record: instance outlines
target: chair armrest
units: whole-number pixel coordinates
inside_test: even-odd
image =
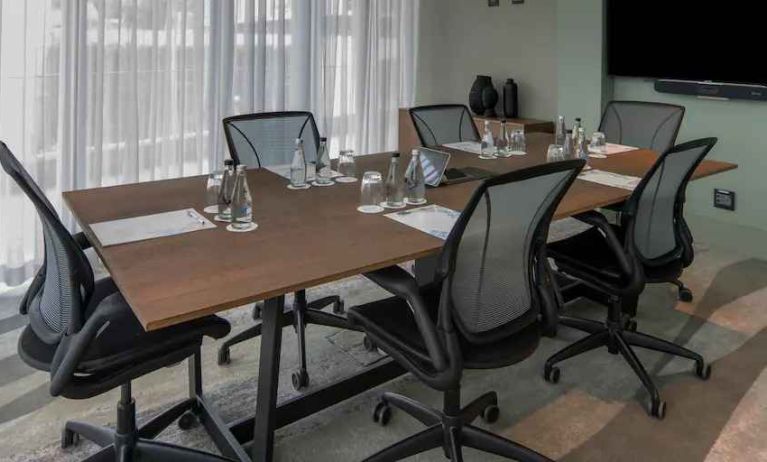
[[[442,344],[439,342],[435,324],[430,317],[426,305],[421,297],[419,287],[414,277],[398,266],[393,266],[370,272],[363,275],[394,295],[407,301],[413,312],[416,323],[420,333],[423,338],[429,357],[437,370],[444,370],[448,364]]]
[[[79,245],[82,250],[85,250],[92,247],[92,245],[86,236],[83,232],[78,232],[72,236],[77,244]]]
[[[574,216],[573,218],[590,225],[601,231],[609,248],[615,256],[621,270],[625,275],[629,276],[633,274],[633,269],[625,250],[624,245],[615,234],[612,227],[604,215],[595,211],[588,211]]]
[[[93,340],[105,325],[120,314],[121,304],[101,304],[86,321],[82,328],[75,334],[64,335],[56,350],[51,366],[51,373],[50,392],[52,396],[59,396],[65,387],[71,380],[83,355]]]

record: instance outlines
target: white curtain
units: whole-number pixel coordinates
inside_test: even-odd
[[[312,110],[322,133],[330,139],[332,152],[349,147],[363,154],[396,148],[397,107],[412,104],[415,74],[418,0],[0,0],[0,140],[4,141],[37,180],[72,230],[75,224],[61,202],[61,191],[201,174],[218,165],[227,154],[220,121],[227,116],[241,113],[286,110]],[[0,173],[0,285],[16,285],[32,275],[41,255],[42,239],[34,210],[6,175]]]

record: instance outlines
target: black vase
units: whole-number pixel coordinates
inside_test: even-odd
[[[469,105],[472,111],[477,115],[485,115],[487,107],[484,103],[483,93],[486,88],[493,88],[492,80],[490,76],[478,75],[475,80],[471,88],[469,95]],[[497,91],[496,93],[496,99],[497,97]]]
[[[499,100],[499,95],[496,89],[492,85],[489,87],[485,87],[482,92],[482,102],[485,109],[485,116],[490,117],[497,117],[496,106]]]
[[[505,118],[518,118],[518,88],[513,79],[509,78],[504,85],[503,90],[503,114]]]

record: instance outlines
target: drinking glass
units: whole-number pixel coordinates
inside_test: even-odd
[[[351,183],[357,181],[356,174],[356,168],[354,155],[354,151],[350,149],[339,151],[338,170],[342,176],[335,179],[336,182],[343,183]]]
[[[384,200],[384,187],[382,175],[376,171],[369,171],[364,173],[361,185],[361,194],[360,205],[357,210],[363,213],[379,213],[385,209],[380,205]]]
[[[597,158],[606,158],[607,148],[606,137],[604,133],[600,132],[595,132],[592,134],[591,141],[589,147],[589,156]]]
[[[206,186],[206,199],[204,213],[215,214],[219,212],[218,204],[218,199],[222,183],[223,175],[223,171],[214,171],[208,175]]]
[[[514,129],[512,133],[511,139],[511,143],[509,147],[509,151],[511,155],[526,155],[526,146],[525,133],[523,129]]]
[[[549,145],[547,152],[546,159],[547,162],[557,162],[565,160],[565,156],[564,147],[561,145],[555,144],[551,144],[553,145]]]

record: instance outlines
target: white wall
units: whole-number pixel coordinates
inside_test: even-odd
[[[506,78],[513,77],[519,86],[520,99],[519,106],[521,116],[551,120],[555,119],[557,108],[557,79],[556,0],[528,0],[523,5],[513,5],[507,0],[501,1],[499,7],[487,7],[487,0],[421,0],[416,100],[417,104],[425,104],[455,102],[467,104],[470,88],[477,74],[490,75],[499,92],[499,100],[502,95],[502,86]]]

